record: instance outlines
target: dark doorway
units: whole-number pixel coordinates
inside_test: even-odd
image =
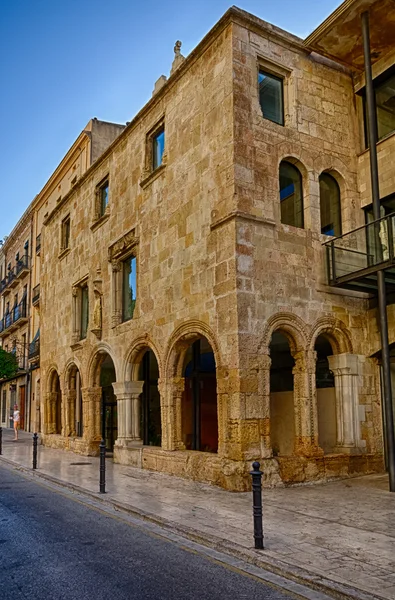
[[[141,397],[141,436],[144,445],[161,446],[161,418],[160,395],[158,389],[159,370],[157,361],[153,352],[149,350],[144,354],[140,369],[139,379],[144,381],[143,391]]]
[[[183,433],[183,439],[186,449],[196,450],[215,453],[218,449],[218,425],[216,379],[216,368],[215,359],[211,347],[206,339],[202,338],[193,343],[188,349],[184,362],[185,389],[184,394],[182,415]]]
[[[105,442],[107,451],[112,453],[117,436],[117,403],[112,384],[115,383],[116,379],[115,368],[111,358],[108,354],[101,365],[100,379],[100,383],[102,390],[102,417],[101,421],[102,431],[102,436]]]

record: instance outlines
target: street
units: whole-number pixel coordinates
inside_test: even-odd
[[[183,544],[167,540],[129,523],[124,518],[109,515],[70,496],[49,488],[0,465],[0,543],[1,547],[0,566],[1,571],[0,596],[3,600],[15,600],[36,597],[42,600],[101,599],[121,600],[126,599],[194,599],[221,600],[226,598],[282,600],[297,597],[259,581],[255,578],[232,569],[186,548]]]

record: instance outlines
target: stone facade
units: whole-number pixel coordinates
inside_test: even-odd
[[[206,481],[234,490],[248,489],[251,460],[261,460],[266,485],[310,481],[383,470],[381,409],[377,327],[368,294],[329,287],[320,218],[320,175],[329,172],[340,188],[342,229],[348,231],[364,223],[361,207],[368,202],[369,192],[354,79],[347,69],[308,50],[303,41],[233,7],[185,60],[178,54],[169,80],[162,78],[149,102],[111,145],[44,217],[43,238],[46,259],[41,264],[41,368],[44,443],[86,454],[96,454],[102,435],[118,462]],[[296,167],[302,178],[304,229],[281,223],[279,173],[282,160]],[[280,78],[284,87],[284,126],[263,118],[257,82],[259,68]],[[125,269],[132,257],[137,267],[132,314],[125,315]],[[155,169],[153,143],[164,130],[166,147]],[[98,213],[98,201],[103,185],[108,185],[108,205]],[[70,244],[62,247],[63,224],[70,223]],[[391,187],[389,170],[383,170],[383,186]]]

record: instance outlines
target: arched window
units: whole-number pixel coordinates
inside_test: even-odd
[[[320,189],[320,204],[321,226],[321,233],[328,235],[337,236],[341,235],[341,216],[340,189],[338,183],[332,176],[327,173],[322,173],[319,179]]]
[[[281,217],[281,222],[285,224],[301,228],[304,228],[303,201],[302,178],[300,171],[292,164],[286,161],[282,161],[280,165],[279,175],[280,181],[280,195]]]

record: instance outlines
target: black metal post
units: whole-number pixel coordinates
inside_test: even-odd
[[[100,493],[105,493],[105,465],[106,451],[106,447],[104,439],[102,439],[99,447],[100,449]]]
[[[0,427],[0,455],[2,455],[2,427]]]
[[[249,472],[252,477],[253,506],[254,531],[255,549],[264,549],[264,543],[262,515],[262,471],[260,471],[260,463],[256,461],[252,464],[253,470]]]
[[[379,320],[382,351],[383,385],[384,406],[387,454],[389,477],[389,487],[391,492],[395,492],[395,438],[392,396],[388,334],[387,307],[384,271],[377,271]],[[367,11],[361,14],[364,54],[368,131],[370,158],[371,182],[374,220],[380,219],[380,206],[379,183],[377,152],[377,144],[378,138],[376,109],[373,85],[370,46],[369,12]]]
[[[35,433],[33,435],[33,469],[37,469],[37,453],[38,439],[38,435],[39,434]]]

